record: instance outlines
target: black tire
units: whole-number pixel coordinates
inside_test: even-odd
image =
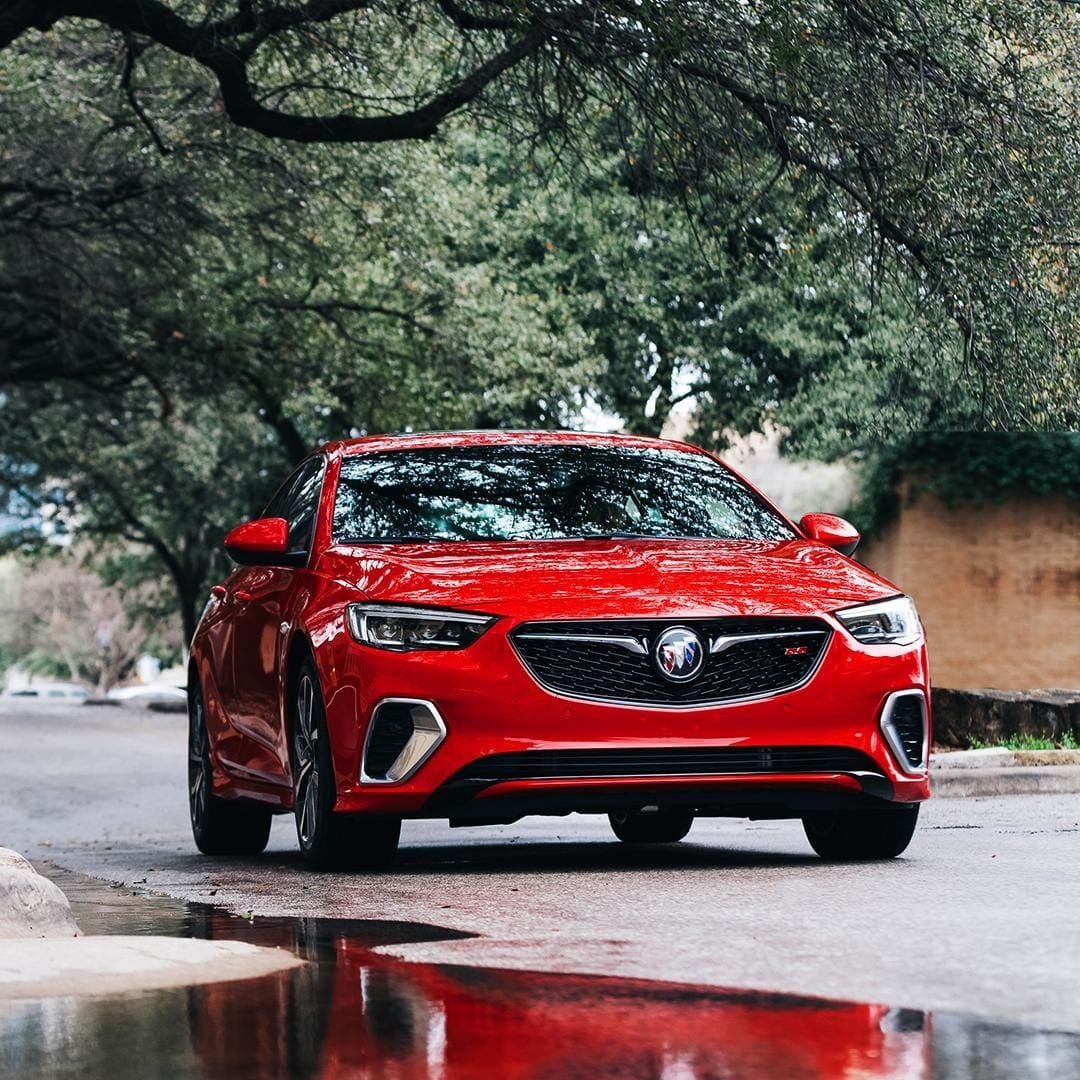
[[[400,818],[379,815],[334,813],[336,791],[323,699],[316,669],[309,658],[301,663],[291,684],[290,719],[290,751],[293,775],[297,837],[301,852],[310,868],[318,870],[370,870],[385,867],[393,861],[398,845],[401,823]]]
[[[202,692],[194,678],[189,688],[188,703],[189,728],[188,741],[188,785],[189,811],[194,841],[199,851],[207,855],[257,855],[264,850],[268,841],[271,823],[271,812],[249,802],[219,798],[212,793],[213,773]]]
[[[827,812],[812,814],[803,818],[804,829],[810,845],[821,858],[830,861],[863,861],[892,859],[903,853],[912,839],[918,820],[919,804],[910,804],[898,807],[878,810]]]
[[[617,838],[625,843],[644,844],[674,843],[682,840],[689,832],[694,820],[693,809],[675,807],[646,812],[635,810],[611,812],[608,816],[611,827]]]

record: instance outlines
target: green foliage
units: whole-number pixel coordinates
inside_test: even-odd
[[[968,749],[988,749],[1000,747],[1016,751],[1032,751],[1062,749],[1069,750],[1075,750],[1080,749],[1080,744],[1071,732],[1065,731],[1058,740],[1038,736],[1015,734],[1008,736],[1000,743],[995,744],[976,739],[969,740]]]
[[[1031,20],[1031,6],[978,3],[925,5],[923,26],[907,8],[761,4],[645,5],[634,27],[605,4],[563,9],[529,75],[516,68],[473,111],[424,142],[278,145],[229,124],[212,76],[162,44],[77,21],[0,50],[0,484],[30,528],[6,536],[10,547],[40,545],[44,533],[73,532],[100,546],[107,581],[170,580],[190,634],[206,585],[229,570],[218,542],[229,525],[258,512],[280,477],[315,444],[344,435],[412,428],[607,424],[655,434],[682,407],[693,439],[711,446],[771,422],[787,429],[789,449],[829,457],[856,449],[874,460],[863,520],[885,517],[900,459],[872,449],[932,429],[1021,424],[1049,429],[1077,422],[1075,249],[1061,242],[1077,222],[1076,124],[1057,107],[1074,89],[1060,49],[1075,31],[1073,12],[1052,27]],[[273,108],[290,114],[386,111],[430,94],[502,35],[459,40],[435,6],[370,4],[319,27],[319,35],[270,35],[253,53],[252,73]],[[193,0],[175,9],[192,20],[210,11]],[[748,87],[778,98],[763,115]],[[599,16],[587,34],[576,22],[587,7]],[[514,25],[542,8],[510,6]],[[911,57],[936,60],[915,79]]]
[[[1062,495],[1080,500],[1080,433],[1037,433],[950,432],[918,434],[898,443],[887,444],[865,459],[860,496],[848,513],[856,524],[867,536],[878,534],[898,515],[901,481],[907,480],[907,497],[913,501],[926,492],[940,497],[947,505],[1000,503],[1015,495]]]

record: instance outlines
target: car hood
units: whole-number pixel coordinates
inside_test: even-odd
[[[636,617],[701,617],[731,615],[812,615],[897,594],[899,590],[858,563],[817,542],[799,539],[779,543],[712,540],[638,540],[470,542],[420,545],[340,546],[328,550],[322,570],[374,601],[450,607],[526,619],[566,619]]]

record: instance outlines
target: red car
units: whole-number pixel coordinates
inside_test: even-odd
[[[378,867],[393,859],[403,818],[442,818],[461,825],[510,823],[527,814],[607,813],[616,837],[631,843],[669,843],[685,837],[696,815],[802,819],[811,846],[827,859],[890,858],[906,849],[928,790],[929,682],[923,633],[911,599],[850,558],[859,534],[840,518],[812,513],[796,525],[726,465],[703,450],[672,442],[614,435],[497,431],[372,437],[329,444],[307,459],[280,488],[260,518],[233,529],[225,545],[239,567],[212,595],[192,641],[189,680],[189,796],[195,842],[207,854],[258,853],[266,845],[271,814],[294,810],[300,849],[313,868]]]

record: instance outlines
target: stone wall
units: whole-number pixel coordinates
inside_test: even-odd
[[[986,687],[1015,690],[1043,687],[1080,687],[1080,502],[1061,496],[1022,496],[1000,505],[946,507],[938,497],[925,495],[911,503],[902,492],[900,515],[882,537],[859,552],[859,559],[915,598],[928,635],[932,678],[936,687]]]
[[[1048,690],[1022,692],[995,690],[954,690],[935,687],[933,691],[933,710],[934,744],[941,746],[965,748],[973,744],[1000,745],[1015,735],[1049,739],[1060,745],[1067,739],[1080,743],[1080,691]]]

